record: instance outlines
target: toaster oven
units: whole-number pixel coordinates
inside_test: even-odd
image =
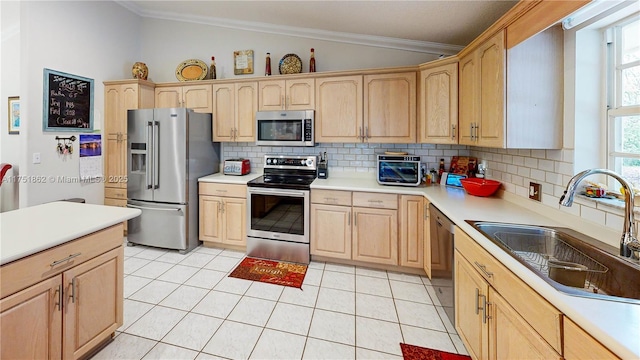
[[[414,186],[420,185],[422,177],[421,171],[420,156],[403,156],[377,155],[377,183],[385,185]]]

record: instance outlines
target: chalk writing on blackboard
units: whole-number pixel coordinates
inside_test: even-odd
[[[43,86],[44,90],[43,117],[43,131],[50,131],[65,132],[72,131],[82,131],[84,132],[93,130],[93,110],[94,80],[87,78],[45,68],[44,73]]]

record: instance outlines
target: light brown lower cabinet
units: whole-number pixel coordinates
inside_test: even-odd
[[[425,246],[424,239],[424,216],[427,206],[424,202],[424,196],[406,195],[400,195],[399,217],[400,255],[400,265],[417,268],[424,268],[424,250]]]
[[[88,354],[98,345],[109,339],[123,322],[123,273],[124,253],[122,245],[122,225],[118,225],[108,232],[110,244],[118,244],[118,246],[84,262],[83,256],[92,256],[83,250],[87,247],[105,246],[105,243],[98,245],[94,244],[103,239],[90,236],[75,241],[85,241],[85,245],[73,246],[78,251],[75,259],[52,266],[50,259],[45,259],[48,273],[36,274],[41,268],[41,260],[51,253],[53,260],[58,257],[57,247],[6,265],[8,270],[2,276],[21,277],[28,283],[32,279],[48,277],[28,287],[4,297],[0,301],[0,359],[78,359]],[[62,271],[56,270],[56,266],[63,267]]]
[[[561,321],[562,315],[524,284],[515,283],[512,274],[481,248],[463,232],[456,228],[455,236],[456,246],[454,259],[455,273],[455,326],[471,357],[475,359],[561,359]],[[517,303],[508,301],[512,298],[518,298]]]
[[[341,259],[354,260],[379,264],[398,265],[398,197],[394,194],[389,194],[343,191],[311,190],[311,254]]]
[[[205,243],[213,245],[231,245],[237,248],[241,248],[246,247],[246,185],[237,185],[210,183],[199,183],[199,239]]]
[[[612,359],[619,359],[619,357],[614,354],[601,344],[595,339],[571,320],[566,317],[564,319],[564,358],[567,360],[589,360]]]

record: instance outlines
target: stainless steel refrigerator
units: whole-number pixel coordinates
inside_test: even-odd
[[[177,249],[182,253],[186,253],[198,246],[198,178],[219,171],[220,153],[220,144],[212,142],[212,114],[195,113],[192,109],[177,108],[134,110],[128,110],[127,157],[128,170],[127,207],[142,209],[142,215],[128,221],[128,242],[138,244],[170,249]]]

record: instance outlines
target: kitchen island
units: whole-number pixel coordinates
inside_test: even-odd
[[[140,215],[140,210],[125,208],[67,202],[53,202],[0,214],[0,327],[1,358],[78,358],[86,355],[110,340],[123,320],[123,222]]]

